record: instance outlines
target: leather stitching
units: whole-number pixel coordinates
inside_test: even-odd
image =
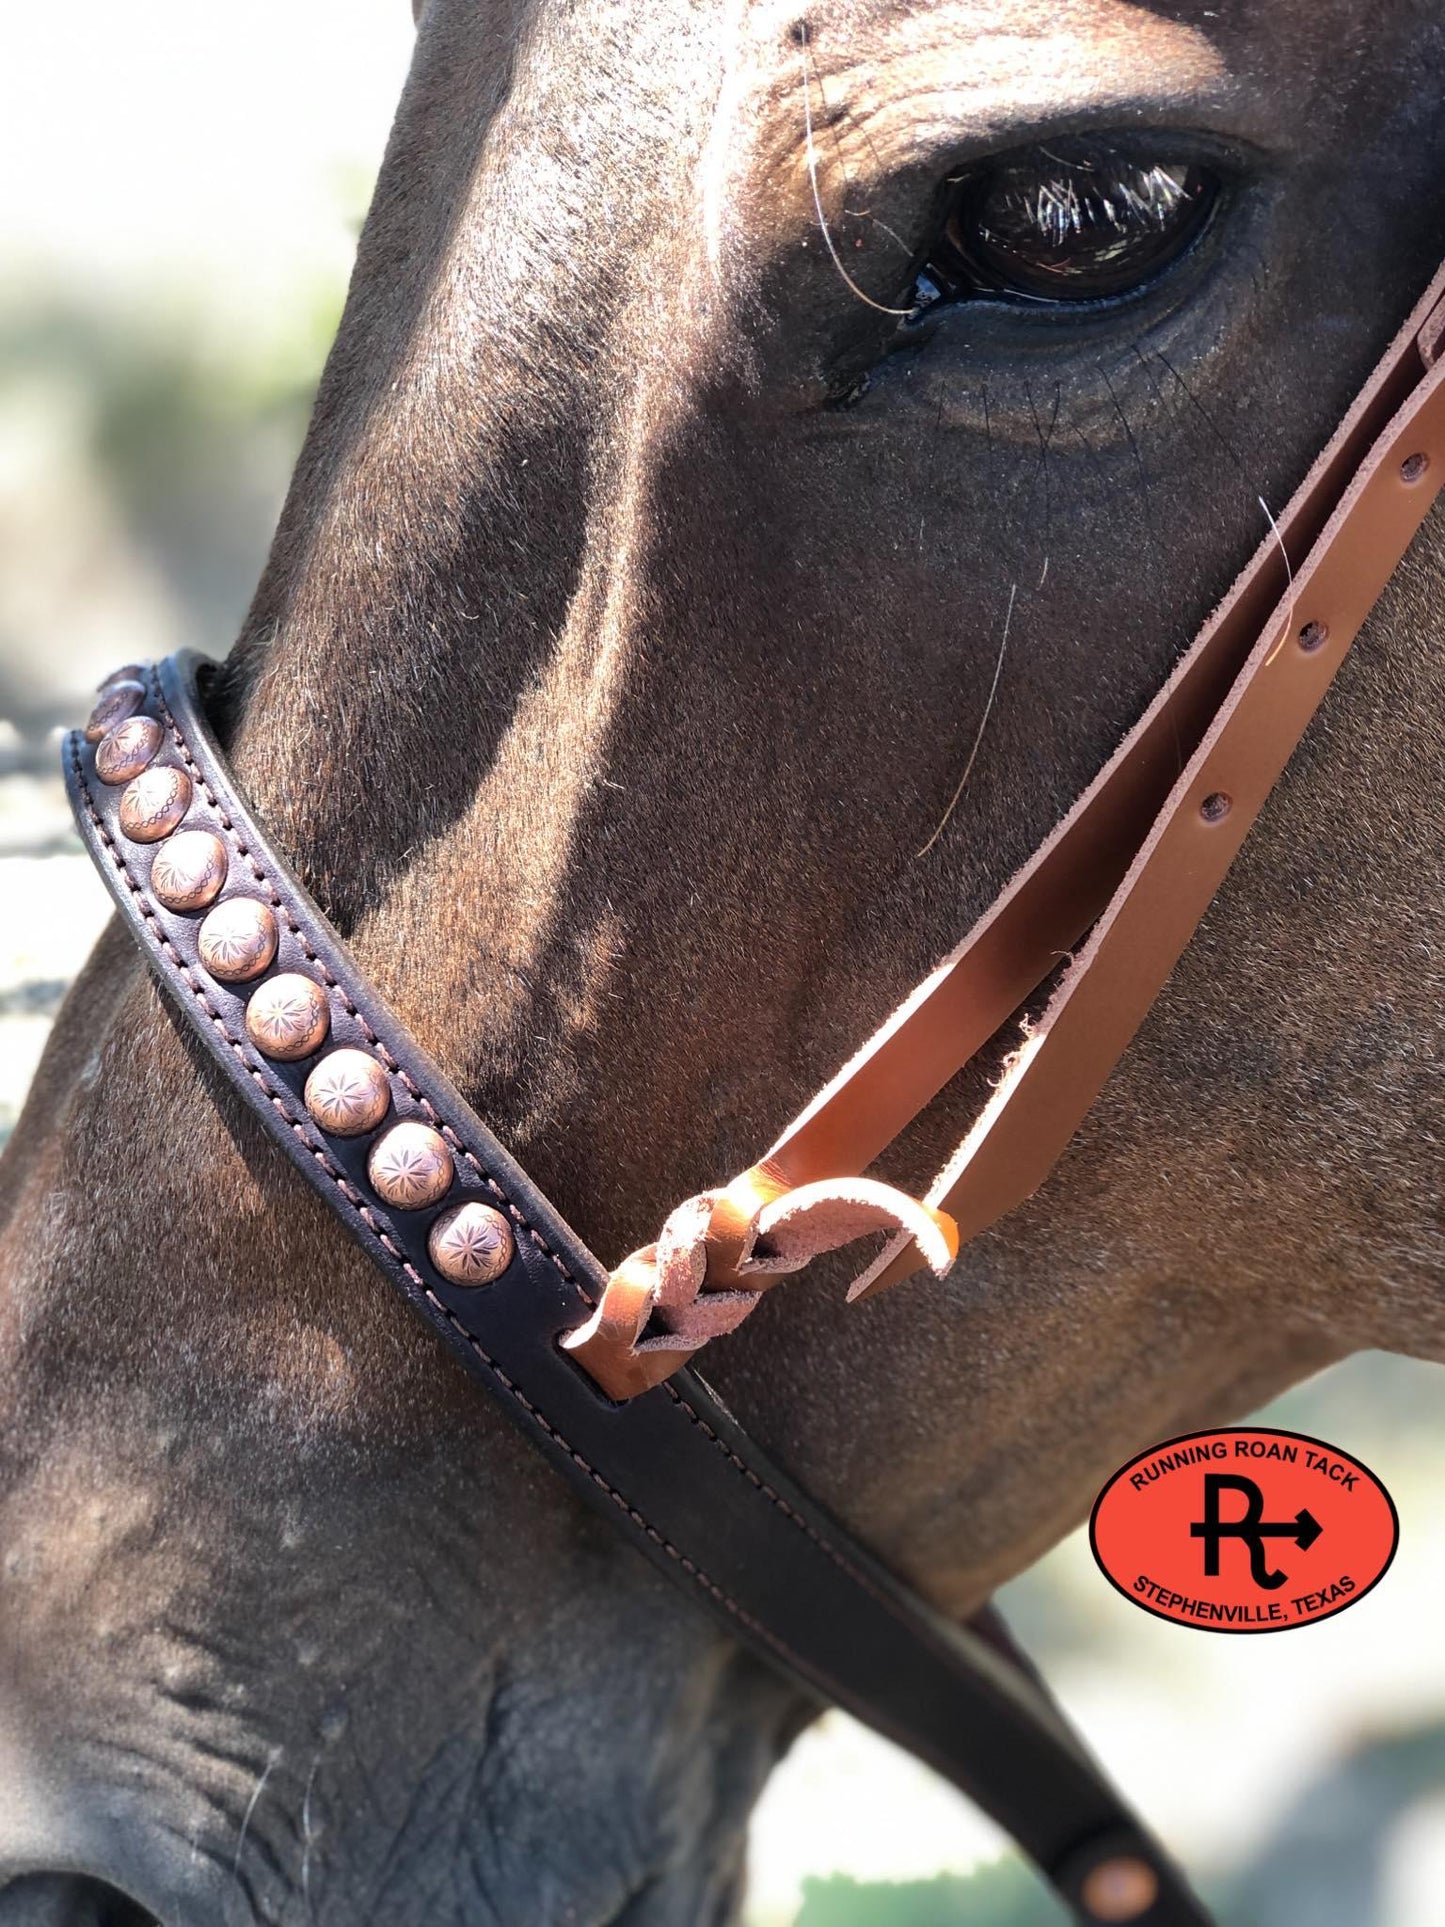
[[[672,1381],[666,1380],[661,1387],[745,1479],[761,1493],[795,1526],[801,1530],[830,1560],[834,1565],[892,1613],[896,1610],[896,1604],[873,1578],[850,1560],[747,1463],[688,1402]]]

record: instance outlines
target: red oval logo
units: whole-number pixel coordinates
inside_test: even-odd
[[[1398,1545],[1398,1513],[1384,1485],[1356,1458],[1318,1439],[1287,1431],[1252,1427],[1190,1433],[1167,1441],[1132,1459],[1103,1487],[1090,1516],[1090,1543],[1097,1563],[1115,1588],[1146,1612],[1205,1632],[1276,1633],[1325,1619],[1358,1602],[1385,1575]]]

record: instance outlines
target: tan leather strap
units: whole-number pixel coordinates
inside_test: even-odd
[[[1145,713],[1067,816],[958,946],[791,1125],[752,1172],[704,1200],[713,1214],[740,1195],[773,1199],[801,1186],[837,1186],[863,1172],[1090,933],[978,1121],[923,1200],[965,1242],[1032,1194],[1049,1174],[1159,993],[1363,623],[1445,481],[1445,365],[1435,366],[1445,332],[1445,267],[1441,270],[1272,530]],[[618,1397],[678,1365],[702,1340],[706,1317],[662,1304],[645,1287],[648,1248],[613,1274],[630,1282],[625,1318],[607,1300],[575,1340],[584,1363]],[[704,1212],[695,1296],[736,1291],[741,1282],[736,1227]],[[900,1281],[926,1261],[900,1203],[896,1236],[849,1293],[856,1297]],[[760,1205],[749,1222],[749,1249],[757,1252]]]
[[[1422,321],[1406,334],[1386,372],[1414,373],[1416,384],[1367,449],[1318,537],[1268,618],[1099,920],[975,1126],[928,1192],[926,1201],[954,1215],[962,1242],[971,1239],[1032,1194],[1047,1178],[1149,1011],[1211,902],[1370,611],[1403,557],[1445,479],[1445,365],[1428,365],[1419,343],[1437,336],[1445,284],[1437,282]],[[1258,593],[1248,570],[1119,754],[1126,759],[1151,723],[1195,710],[1181,692],[1193,661],[1213,649],[1229,660],[1255,631],[1249,613]],[[918,1268],[922,1257],[897,1249],[863,1275],[850,1296],[884,1288]],[[1285,566],[1273,540],[1251,566],[1262,576]],[[1372,416],[1389,409],[1395,383],[1386,379]],[[1323,461],[1330,472],[1338,469],[1333,442]],[[1311,512],[1296,523],[1297,538],[1314,518]]]

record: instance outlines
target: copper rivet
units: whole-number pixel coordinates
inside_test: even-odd
[[[147,663],[136,662],[124,665],[106,675],[97,686],[97,694],[103,695],[119,682],[126,681],[143,684],[148,670]]]
[[[329,1028],[329,1008],[324,991],[314,980],[297,972],[282,972],[260,985],[251,998],[244,1017],[250,1039],[264,1055],[287,1062],[310,1056],[324,1042]]]
[[[142,705],[145,699],[145,690],[141,682],[125,679],[119,679],[105,686],[84,728],[86,742],[97,743],[117,724],[131,717]]]
[[[514,1249],[511,1229],[501,1211],[477,1202],[466,1202],[440,1215],[430,1230],[428,1246],[431,1259],[438,1272],[453,1284],[479,1287],[495,1281],[510,1265]]]
[[[101,740],[96,750],[96,771],[101,780],[110,785],[124,784],[136,777],[151,763],[162,742],[161,725],[148,715],[134,715],[114,725]]]
[[[205,908],[216,898],[225,882],[227,870],[226,852],[219,838],[206,830],[184,830],[174,835],[160,847],[151,865],[151,887],[160,901],[175,911],[191,911]]]
[[[1122,1855],[1102,1862],[1091,1870],[1083,1882],[1081,1896],[1086,1910],[1097,1922],[1122,1923],[1136,1920],[1154,1904],[1159,1894],[1158,1876],[1150,1865],[1136,1856]]]
[[[330,1134],[346,1137],[363,1134],[379,1125],[389,1109],[390,1095],[387,1075],[380,1063],[359,1048],[340,1048],[326,1055],[310,1073],[303,1093],[307,1108],[318,1124]]]
[[[367,1164],[372,1185],[385,1202],[404,1209],[418,1209],[438,1202],[450,1186],[453,1176],[452,1159],[444,1140],[436,1130],[414,1121],[404,1121],[394,1126],[376,1143]]]
[[[118,814],[120,829],[132,842],[155,842],[167,836],[179,825],[191,803],[192,785],[189,775],[178,767],[154,764],[130,782],[121,795]]]
[[[268,968],[276,953],[278,938],[277,920],[270,906],[254,898],[239,895],[215,906],[201,924],[197,941],[200,960],[211,976],[226,983],[248,981]]]

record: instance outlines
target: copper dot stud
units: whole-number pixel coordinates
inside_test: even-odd
[[[98,695],[104,695],[118,683],[123,681],[143,684],[149,667],[146,663],[134,662],[125,665],[107,674],[96,686]]]
[[[500,1276],[511,1262],[514,1248],[511,1228],[501,1211],[471,1200],[441,1214],[431,1228],[428,1243],[429,1254],[437,1271],[452,1284],[473,1287],[487,1285]]]
[[[101,739],[96,750],[96,773],[108,786],[128,783],[150,764],[162,743],[161,725],[148,715],[133,715],[116,724]]]
[[[145,698],[145,689],[139,681],[119,679],[105,686],[84,728],[86,742],[97,743],[116,725],[132,716],[141,706]]]
[[[391,1205],[410,1211],[439,1202],[451,1185],[454,1165],[444,1140],[435,1129],[412,1120],[395,1124],[374,1146],[368,1162],[369,1179],[379,1196]]]
[[[386,1072],[378,1061],[358,1048],[341,1048],[328,1053],[309,1074],[303,1095],[309,1113],[326,1132],[343,1137],[358,1136],[377,1127],[389,1109],[390,1095]]]
[[[184,817],[192,799],[192,786],[189,774],[177,767],[153,764],[128,784],[121,796],[118,814],[120,829],[132,841],[145,843],[159,841],[173,832]]]
[[[246,1030],[255,1046],[266,1056],[284,1061],[299,1060],[316,1051],[325,1040],[329,1027],[329,1009],[325,993],[314,980],[299,973],[283,972],[260,985],[251,998],[245,1013]]]
[[[200,960],[212,977],[228,983],[249,981],[267,969],[275,957],[278,940],[277,920],[270,906],[254,898],[239,895],[215,906],[200,925],[197,941]]]
[[[1103,1861],[1092,1869],[1083,1882],[1081,1898],[1090,1917],[1099,1922],[1120,1923],[1135,1921],[1153,1906],[1159,1895],[1159,1880],[1154,1870],[1144,1859],[1131,1855],[1121,1855]]]
[[[219,838],[207,831],[188,830],[177,833],[161,846],[152,862],[151,886],[158,899],[169,908],[179,911],[191,911],[205,908],[216,898],[226,879],[227,863],[225,850]]]

